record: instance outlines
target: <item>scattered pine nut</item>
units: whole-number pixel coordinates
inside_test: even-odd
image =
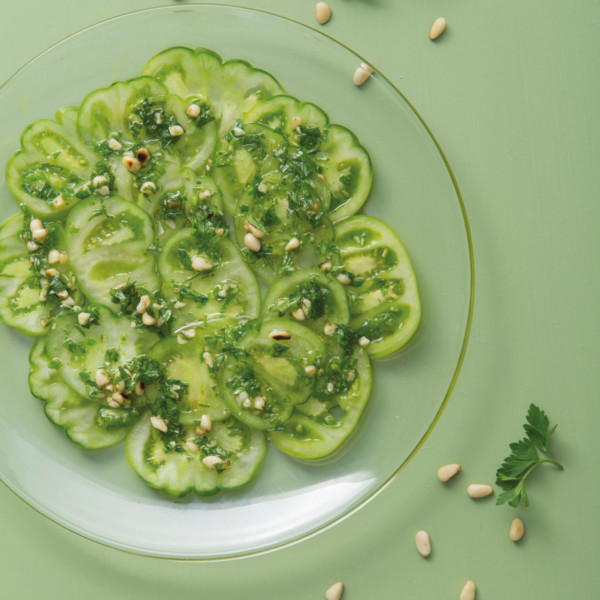
[[[288,242],[285,247],[285,251],[288,252],[298,248],[300,245],[300,240],[297,239],[299,238],[293,237]]]
[[[359,345],[363,348],[365,348],[371,343],[370,339],[365,336],[361,336],[358,341]]]
[[[68,261],[68,254],[64,252],[61,252],[59,256],[59,260],[60,264],[66,264]]]
[[[445,18],[441,17],[435,20],[432,25],[429,32],[429,37],[431,40],[435,40],[441,36],[444,32],[446,28],[447,23]]]
[[[249,232],[244,237],[244,242],[247,248],[253,252],[258,252],[261,248],[261,244],[258,238],[253,234]]]
[[[268,191],[268,187],[266,183],[263,181],[262,181],[258,184],[257,189],[257,191],[262,194],[264,194]]]
[[[117,140],[114,138],[109,138],[108,143],[108,148],[113,151],[118,151],[122,149],[123,147],[121,143]]]
[[[202,356],[205,363],[208,367],[212,369],[214,366],[214,362],[211,354],[207,351],[205,351]]]
[[[419,530],[415,536],[415,541],[416,547],[419,553],[424,557],[428,557],[431,553],[431,544],[429,536],[427,532],[423,530]]]
[[[239,127],[234,127],[232,131],[235,137],[241,137],[241,136],[245,135],[245,131],[241,128]]]
[[[54,264],[60,261],[60,254],[61,254],[58,250],[54,249],[52,249],[48,254],[48,263],[50,264]]]
[[[45,270],[45,276],[48,277],[52,277],[58,274],[58,270],[54,268],[49,268]],[[69,294],[67,290],[60,291],[57,295],[62,298],[67,298]]]
[[[211,417],[207,414],[202,414],[200,423],[200,427],[206,432],[207,432],[211,431],[212,427],[212,422]]]
[[[136,383],[135,390],[134,390],[136,395],[138,396],[142,396],[144,393],[144,384],[140,381]]]
[[[69,296],[60,304],[63,306],[69,307],[73,307],[75,306],[75,302],[73,298],[70,296]]]
[[[313,365],[309,365],[304,368],[306,374],[310,376],[314,375],[316,372],[316,367]]]
[[[197,104],[193,103],[188,106],[186,112],[190,118],[196,118],[201,115],[202,110],[200,106]]]
[[[33,239],[37,242],[39,242],[46,238],[47,234],[48,234],[48,230],[44,228],[40,228],[42,229],[36,229],[32,231],[32,235]]]
[[[95,374],[95,381],[97,386],[100,387],[106,387],[110,382],[110,378],[106,372],[104,370],[98,369]]]
[[[156,191],[157,187],[155,183],[151,181],[147,181],[142,184],[140,188],[140,192],[145,195],[149,195]]]
[[[324,25],[330,20],[332,12],[330,6],[325,2],[318,2],[316,5],[316,17],[319,24]]]
[[[265,232],[261,230],[258,228],[248,220],[246,218],[244,225],[245,230],[253,235],[257,238],[261,239],[265,236]]]
[[[151,416],[150,418],[151,424],[154,428],[165,433],[169,430],[167,424],[163,418],[159,416]]]
[[[184,128],[179,125],[173,125],[168,128],[169,134],[172,137],[178,137],[183,135],[184,133]]]
[[[110,193],[110,188],[106,185],[99,187],[97,191],[99,195],[104,196],[108,196]]]
[[[295,320],[302,321],[306,319],[306,315],[303,309],[302,308],[298,308],[291,313]]]
[[[354,71],[354,76],[352,80],[356,86],[360,86],[364,84],[371,75],[367,69],[363,69],[364,62],[358,67],[356,67],[356,71]]]
[[[339,581],[329,587],[325,594],[327,600],[340,600],[343,594],[344,586],[343,582]]]
[[[92,180],[92,185],[97,188],[102,186],[108,184],[108,179],[103,175],[96,175]]]
[[[144,312],[142,316],[142,323],[147,326],[151,326],[156,325],[157,321],[153,316],[146,312]]]
[[[29,252],[34,252],[39,249],[39,245],[35,242],[31,240],[29,241],[28,241],[26,245]]]
[[[122,157],[122,164],[128,171],[133,172],[138,172],[141,168],[141,162],[130,153],[127,154]]]
[[[451,479],[461,471],[461,465],[456,463],[452,464],[444,465],[437,470],[437,475],[440,481],[445,482],[449,481]]]
[[[213,267],[213,263],[209,260],[203,256],[196,255],[191,258],[191,263],[192,269],[199,272],[211,270]]]
[[[266,401],[264,397],[260,396],[258,396],[254,398],[253,406],[255,410],[262,412],[264,410]]]
[[[80,325],[85,326],[88,324],[91,317],[91,314],[87,312],[80,312],[78,315],[78,321]]]
[[[55,208],[59,208],[65,205],[65,201],[61,195],[58,195],[60,196],[56,196],[52,201],[52,204]]]
[[[351,281],[350,277],[345,273],[341,273],[337,275],[336,279],[343,285],[348,285],[352,282]]]
[[[509,536],[512,541],[517,542],[523,537],[524,533],[524,524],[522,520],[518,517],[513,519],[510,526]]]
[[[493,489],[490,485],[484,484],[470,484],[467,489],[468,495],[472,498],[477,499],[489,496],[493,493]]]
[[[474,583],[472,580],[468,580],[461,591],[459,598],[459,600],[474,600],[476,595],[476,588]]]
[[[145,295],[141,296],[140,300],[136,308],[136,312],[139,314],[143,314],[147,311],[146,310],[151,303],[151,299],[148,295]]]
[[[30,225],[30,230],[32,234],[35,230],[36,230],[45,228],[41,220],[36,218],[35,218],[31,220]]]
[[[269,337],[274,340],[286,340],[291,339],[291,334],[288,332],[284,330],[280,329],[274,329],[269,333]]]
[[[195,444],[193,440],[186,440],[185,445],[186,449],[191,453],[195,453],[199,450],[198,446]]]
[[[332,323],[327,323],[324,328],[324,333],[329,336],[334,334],[336,330],[336,325]]]
[[[212,455],[211,455],[204,457],[202,460],[203,465],[210,469],[215,469],[216,465],[221,464],[224,462],[220,457]]]

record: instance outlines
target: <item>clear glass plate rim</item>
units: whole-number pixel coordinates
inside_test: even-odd
[[[451,395],[456,385],[466,355],[473,320],[475,287],[475,267],[472,235],[467,211],[458,182],[446,156],[435,136],[417,109],[389,78],[368,61],[345,44],[326,33],[302,22],[273,12],[231,4],[201,3],[190,3],[180,7],[170,6],[162,6],[130,11],[102,20],[81,29],[61,39],[29,60],[3,82],[0,86],[0,92],[15,78],[43,56],[53,51],[58,47],[87,32],[117,20],[155,12],[192,12],[198,9],[216,8],[221,9],[233,9],[250,13],[266,15],[301,27],[326,38],[353,54],[361,62],[368,64],[403,100],[414,114],[431,139],[442,160],[454,187],[465,229],[468,251],[470,288],[467,321],[460,351],[453,374],[444,397],[431,423],[414,448],[393,473],[370,495],[344,514],[310,532],[270,547],[228,556],[194,558],[186,557],[161,556],[150,551],[134,550],[117,545],[99,535],[94,536],[91,532],[80,531],[78,527],[56,514],[45,512],[36,506],[2,479],[1,482],[24,503],[39,514],[79,537],[127,554],[138,555],[142,554],[165,560],[200,562],[218,562],[235,560],[270,553],[290,546],[313,537],[329,529],[353,515],[387,488],[390,484],[415,456],[435,427],[448,404]]]

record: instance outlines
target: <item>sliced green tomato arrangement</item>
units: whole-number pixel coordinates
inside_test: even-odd
[[[371,359],[393,354],[405,346],[417,331],[421,313],[417,284],[406,250],[388,225],[373,217],[357,214],[369,196],[373,174],[369,156],[352,131],[332,122],[320,107],[289,96],[271,75],[241,60],[225,60],[210,50],[174,47],[153,56],[138,77],[92,91],[79,104],[29,125],[22,134],[21,147],[6,166],[6,181],[21,211],[0,226],[0,320],[36,339],[30,354],[30,389],[44,404],[46,415],[75,443],[90,450],[125,442],[126,460],[144,483],[173,497],[236,489],[250,482],[260,470],[269,442],[293,458],[310,461],[340,453],[360,422],[371,391]],[[263,295],[257,277],[267,283]]]

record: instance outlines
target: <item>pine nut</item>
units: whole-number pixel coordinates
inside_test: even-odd
[[[201,115],[202,110],[200,106],[197,104],[193,103],[188,106],[188,107],[186,111],[187,115],[192,118],[196,118]]]
[[[309,365],[304,368],[306,374],[310,376],[314,375],[316,372],[316,367],[313,365]]]
[[[220,236],[224,234],[225,232],[226,231],[222,228],[216,228],[215,230],[215,234]]]
[[[97,386],[100,387],[106,387],[110,382],[110,378],[106,372],[106,371],[99,369],[98,369],[95,374],[95,381]]]
[[[370,78],[370,73],[361,66],[359,66],[355,71],[353,78],[353,83],[357,86],[361,86]]]
[[[80,312],[78,315],[78,321],[80,325],[85,326],[88,324],[91,317],[91,314],[87,312]]]
[[[34,252],[39,249],[39,245],[35,242],[31,240],[29,241],[28,241],[26,245],[29,252]]]
[[[60,265],[61,264],[66,264],[68,261],[68,254],[64,252],[61,252],[59,258]]]
[[[210,469],[215,469],[216,465],[222,464],[224,462],[220,457],[212,455],[211,455],[204,457],[202,460],[203,465]]]
[[[335,583],[326,591],[325,595],[327,600],[340,600],[343,594],[344,586],[343,582],[340,581]]]
[[[207,432],[211,431],[212,427],[212,421],[210,416],[206,414],[201,415],[200,427],[206,432]]]
[[[419,530],[415,536],[415,541],[416,547],[419,553],[424,557],[428,557],[431,553],[431,544],[429,536],[427,532],[423,530]]]
[[[145,164],[150,160],[151,156],[150,152],[145,148],[141,147],[137,152],[136,157],[139,161],[141,165]]]
[[[238,403],[242,404],[243,406],[246,401],[249,401],[249,396],[247,392],[243,391],[238,394],[236,400],[237,398]]]
[[[92,181],[92,185],[97,188],[104,185],[108,184],[108,179],[103,175],[98,175],[94,177]]]
[[[61,195],[58,195],[60,196],[56,196],[52,201],[52,204],[55,208],[59,208],[65,205],[65,201]]]
[[[254,409],[262,412],[264,410],[266,401],[264,397],[260,396],[258,396],[254,398],[254,402],[253,403]]]
[[[200,272],[211,270],[213,267],[213,262],[202,256],[196,255],[191,258],[191,265],[193,270]]]
[[[154,428],[165,433],[169,430],[167,424],[163,418],[159,416],[151,416],[150,418],[151,424]]]
[[[348,285],[352,282],[351,281],[350,277],[345,273],[341,273],[337,275],[336,279],[343,285]]]
[[[245,131],[241,128],[239,127],[234,127],[232,131],[235,137],[241,137],[241,136],[245,135]]]
[[[44,227],[42,221],[39,219],[35,218],[31,220],[30,225],[30,230],[32,233],[36,230],[45,228]]]
[[[128,171],[133,172],[138,172],[141,168],[141,164],[138,159],[134,157],[131,153],[128,153],[122,157],[122,164]]]
[[[472,580],[468,580],[461,591],[459,598],[459,600],[474,600],[476,595],[476,588],[474,583]]]
[[[149,195],[156,191],[157,187],[155,183],[151,181],[147,181],[142,184],[140,188],[140,192],[145,195]]]
[[[111,400],[119,406],[121,406],[126,398],[119,392],[114,392],[111,396]]]
[[[327,3],[323,2],[318,2],[316,5],[316,17],[319,24],[324,25],[330,20],[332,11],[330,7]]]
[[[468,495],[472,498],[477,499],[489,496],[493,493],[493,489],[490,485],[484,484],[470,484],[467,489]]]
[[[75,306],[75,302],[73,298],[70,296],[69,296],[60,304],[63,306],[69,307],[73,307]]]
[[[461,469],[461,465],[457,463],[445,465],[439,468],[437,472],[437,475],[440,481],[445,482],[449,481],[452,478],[459,473]]]
[[[58,250],[54,249],[48,253],[48,263],[50,264],[54,264],[59,262],[60,260],[60,253]]]
[[[299,241],[296,237],[292,237],[288,242],[285,247],[285,251],[288,252],[297,249],[300,245],[300,239]]]
[[[189,440],[185,442],[186,449],[191,453],[196,453],[199,449],[197,445],[191,440]]]
[[[332,323],[327,323],[324,328],[324,333],[329,336],[334,334],[336,330],[336,325]]]
[[[136,395],[138,396],[142,396],[144,393],[144,384],[141,382],[137,382],[137,383],[134,390]]]
[[[39,242],[46,238],[47,234],[48,234],[48,230],[44,228],[40,229],[36,229],[32,231],[32,235],[33,239],[37,242]]]
[[[98,194],[102,196],[108,196],[110,193],[110,189],[109,187],[105,185],[106,186],[101,186],[101,187],[97,189]]]
[[[108,148],[113,151],[118,151],[122,149],[123,147],[121,143],[117,140],[114,138],[109,138],[108,143]]]
[[[358,341],[359,345],[363,348],[365,348],[371,343],[370,339],[365,336],[361,336]]]
[[[264,194],[268,191],[268,187],[266,183],[263,181],[262,181],[258,184],[257,189],[257,191],[262,194]]]
[[[147,311],[146,310],[151,303],[151,299],[148,295],[145,295],[141,296],[140,300],[136,308],[136,312],[139,314],[143,314]]]
[[[247,248],[254,252],[258,252],[261,248],[261,244],[259,240],[255,235],[251,233],[247,233],[244,237],[244,242]]]
[[[142,316],[142,323],[147,326],[152,326],[156,324],[157,320],[147,312],[144,312]]]
[[[209,198],[212,194],[211,194],[210,190],[206,189],[202,191],[200,191],[198,196],[200,200],[205,200]]]
[[[179,125],[173,125],[168,128],[169,134],[172,137],[178,137],[184,134],[184,129]]]
[[[318,265],[318,268],[324,271],[327,271],[331,269],[332,267],[332,263],[329,261],[324,261]]]
[[[265,236],[265,232],[259,229],[249,221],[247,219],[244,224],[244,227],[246,231],[251,233],[255,237],[260,239],[264,237]]]
[[[518,517],[513,519],[510,526],[509,536],[512,541],[517,542],[523,537],[524,533],[524,524],[522,520]]]
[[[280,329],[274,329],[269,333],[269,337],[274,340],[286,340],[291,339],[291,337],[290,333],[284,330]]]
[[[302,321],[306,319],[306,315],[303,309],[302,308],[298,308],[291,313],[295,320]]]
[[[205,363],[208,367],[212,369],[214,366],[214,362],[212,356],[209,352],[205,351],[202,356]]]
[[[441,36],[445,30],[447,24],[445,18],[441,17],[435,20],[432,25],[429,32],[429,37],[431,40],[435,40]]]

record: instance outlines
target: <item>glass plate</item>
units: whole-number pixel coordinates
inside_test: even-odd
[[[170,558],[212,559],[251,554],[291,543],[324,529],[361,507],[387,484],[414,455],[435,424],[451,393],[464,355],[471,321],[473,286],[473,258],[467,219],[457,186],[446,159],[422,119],[402,94],[377,71],[361,89],[352,85],[353,72],[363,59],[346,47],[314,29],[268,13],[234,7],[210,5],[188,5],[145,10],[102,22],[65,39],[30,62],[0,88],[0,114],[11,116],[4,121],[0,158],[2,166],[17,148],[20,134],[29,121],[52,116],[57,109],[79,103],[90,90],[137,75],[151,55],[172,45],[211,48],[225,59],[242,58],[274,75],[290,94],[323,107],[333,121],[352,128],[371,155],[374,166],[374,187],[364,212],[380,217],[392,226],[407,248],[418,277],[423,307],[422,325],[411,345],[400,356],[374,362],[374,386],[366,414],[355,435],[336,458],[316,465],[295,461],[270,446],[262,471],[251,485],[239,491],[205,499],[193,495],[181,501],[172,501],[144,485],[126,464],[122,445],[107,450],[87,451],[75,446],[45,418],[41,404],[31,396],[27,386],[29,339],[0,325],[3,392],[0,404],[0,475],[3,481],[28,504],[58,523],[87,538],[123,550]],[[0,169],[0,219],[18,211]]]

